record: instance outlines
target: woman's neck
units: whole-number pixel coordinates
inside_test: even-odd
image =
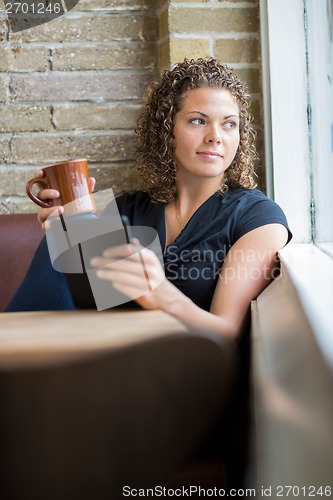
[[[209,198],[218,190],[221,184],[217,184],[214,178],[215,182],[202,182],[202,180],[196,184],[187,185],[176,181],[176,201],[177,207],[180,212],[185,214],[187,213],[194,212]]]

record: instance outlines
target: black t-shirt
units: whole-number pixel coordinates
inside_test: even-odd
[[[228,250],[240,237],[254,229],[267,224],[280,223],[288,229],[288,241],[292,238],[286,218],[281,208],[274,202],[257,189],[249,189],[238,188],[231,189],[223,195],[214,194],[199,207],[174,242],[165,248],[166,236],[165,230],[164,203],[153,203],[147,194],[142,192],[131,194],[124,194],[116,199],[120,214],[127,215],[132,226],[149,226],[156,229],[160,240],[161,248],[165,250],[163,257],[166,277],[179,289],[195,303],[205,310],[209,310],[217,282],[218,274]]]
[[[166,277],[179,289],[201,308],[209,311],[219,272],[227,251],[240,237],[252,230],[265,224],[279,223],[289,228],[284,214],[279,206],[258,190],[232,189],[222,196],[214,194],[197,210],[181,233],[165,250],[163,258]],[[64,274],[55,270],[51,265],[46,238],[43,239],[37,250],[28,272],[19,289],[6,310],[11,311],[71,309],[76,308],[95,308],[95,303],[86,274]],[[157,230],[161,248],[165,249],[165,221],[164,212],[165,204],[152,202],[146,193],[139,192],[134,194],[125,194],[115,199],[120,213],[128,216],[132,226],[148,226]],[[105,214],[114,213],[115,205],[112,201],[105,210]],[[292,238],[288,228],[288,241]],[[133,307],[133,301],[127,305]]]

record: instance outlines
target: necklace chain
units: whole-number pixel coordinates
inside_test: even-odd
[[[176,199],[175,200],[175,208],[176,216],[178,220],[182,230],[184,230],[185,226],[181,218],[179,211],[178,211]]]

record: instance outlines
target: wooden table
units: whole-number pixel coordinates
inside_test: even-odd
[[[174,318],[161,311],[127,310],[107,312],[87,311],[59,311],[4,313],[0,313],[0,367],[30,364],[85,355],[89,353],[120,348],[165,336],[179,335],[188,332],[187,328]]]
[[[160,311],[123,311],[108,312],[86,311],[8,313],[0,313],[0,399],[1,403],[0,426],[0,477],[2,498],[45,500],[116,500],[123,498],[122,489],[126,484],[135,487],[164,484],[180,469],[182,464],[203,441],[215,424],[232,383],[233,361],[227,344],[223,346],[209,335],[192,332],[172,317]]]

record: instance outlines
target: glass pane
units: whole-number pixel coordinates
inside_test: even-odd
[[[308,42],[309,95],[310,109],[308,114],[310,141],[310,146],[312,150],[311,171],[312,179],[313,207],[312,216],[313,236],[316,242],[321,243],[333,242],[333,17],[333,0],[306,0],[306,11],[305,24],[307,28]]]

